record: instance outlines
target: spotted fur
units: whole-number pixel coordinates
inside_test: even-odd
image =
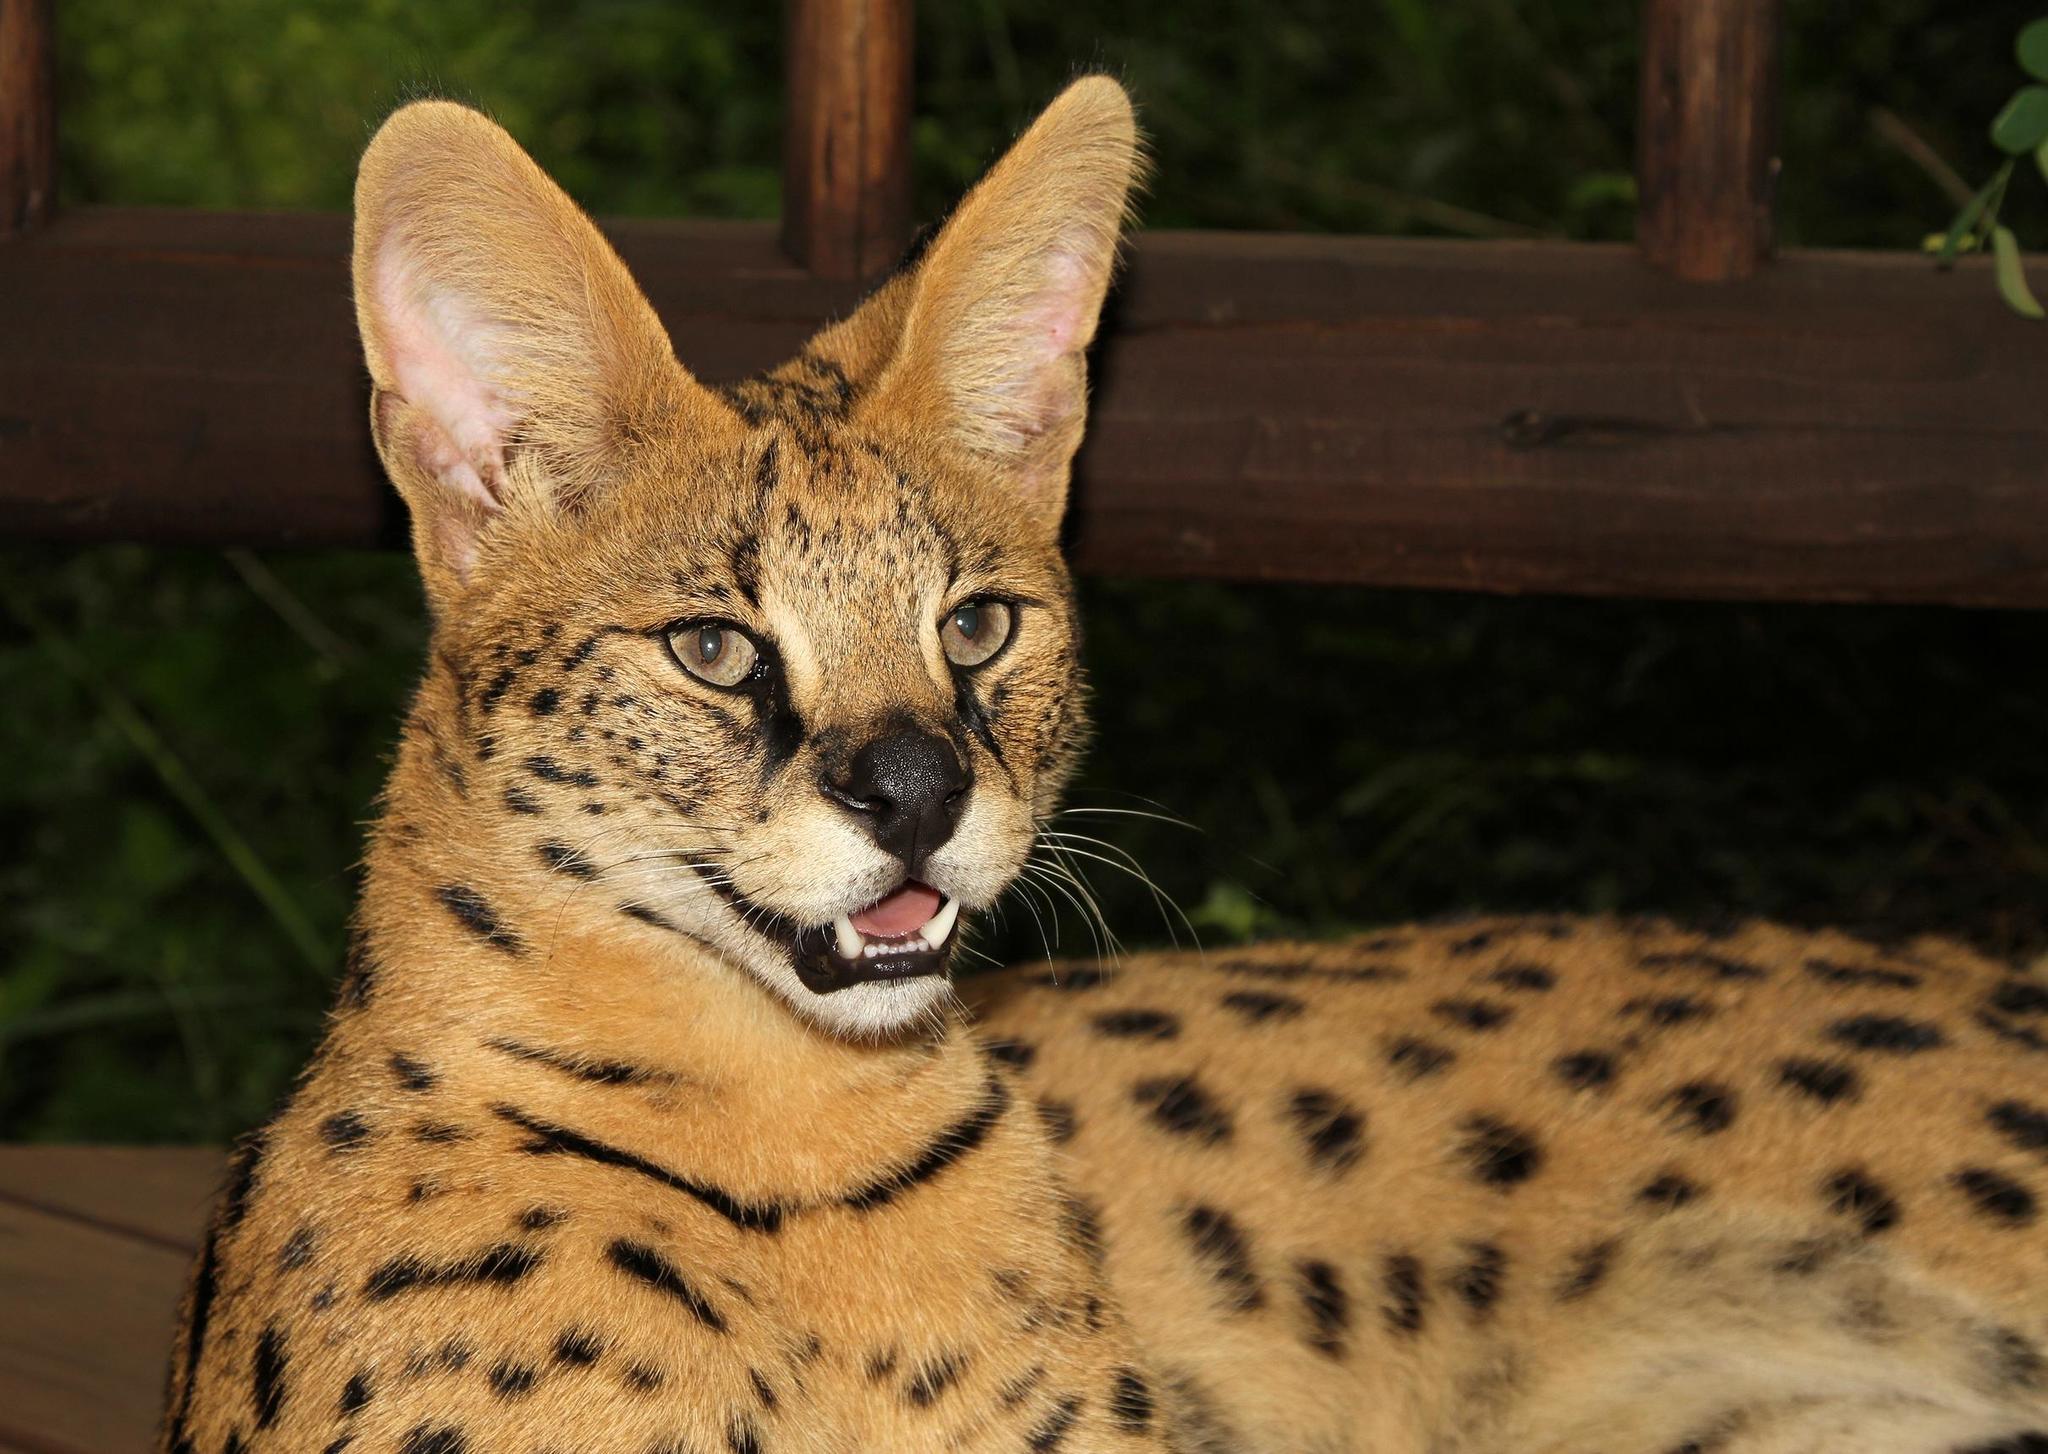
[[[966,806],[920,872],[974,913],[1009,886],[1071,768],[1084,728],[1072,601],[1055,534],[1082,415],[1084,363],[1138,157],[1128,102],[1096,77],[1072,87],[970,197],[920,260],[778,371],[719,391],[693,381],[601,236],[493,125],[438,103],[398,112],[369,148],[358,193],[357,286],[380,453],[411,508],[434,640],[372,844],[348,968],[324,1042],[285,1106],[240,1146],[195,1270],[172,1365],[160,1454],[846,1454],[871,1450],[1222,1454],[1705,1454],[2027,1454],[2047,1448],[2048,985],[1933,941],[1894,950],[1758,925],[1710,937],[1658,924],[1514,920],[1384,933],[1348,943],[1026,968],[949,986],[942,974],[816,990],[794,971],[806,934],[894,887],[905,871],[825,790],[878,733],[915,729],[954,753]],[[710,619],[751,635],[761,659],[730,691],[689,676],[667,645],[671,627]],[[937,627],[962,600],[1011,602],[1014,634],[985,667],[953,668]]]

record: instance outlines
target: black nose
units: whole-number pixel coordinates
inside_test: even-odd
[[[859,817],[879,847],[899,858],[912,873],[919,871],[925,859],[952,835],[966,799],[970,778],[953,745],[944,738],[915,728],[900,728],[870,741],[850,759],[841,778],[823,780],[820,790]]]

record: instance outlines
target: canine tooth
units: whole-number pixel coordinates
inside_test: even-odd
[[[921,933],[929,947],[936,948],[944,944],[954,927],[958,917],[960,906],[958,899],[949,897],[939,911],[924,927]]]
[[[835,918],[833,924],[837,950],[842,958],[853,959],[861,957],[864,943],[863,936],[852,924],[849,916],[843,914]]]

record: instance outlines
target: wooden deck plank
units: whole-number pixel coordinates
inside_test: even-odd
[[[0,1203],[51,1214],[188,1255],[195,1251],[223,1174],[225,1154],[215,1148],[58,1146],[0,1146]]]
[[[182,1251],[11,1202],[0,1202],[0,1447],[30,1454],[136,1454],[149,1448],[156,1425],[175,1313],[191,1259]]]

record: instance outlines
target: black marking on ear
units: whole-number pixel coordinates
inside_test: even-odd
[[[777,1203],[745,1204],[719,1188],[680,1176],[644,1158],[597,1141],[565,1127],[542,1122],[508,1105],[495,1105],[493,1114],[529,1133],[533,1139],[518,1149],[530,1155],[568,1154],[640,1175],[694,1198],[735,1225],[751,1231],[776,1232],[789,1208]]]
[[[1027,1448],[1034,1454],[1050,1454],[1062,1445],[1075,1422],[1085,1401],[1080,1395],[1069,1395],[1059,1401],[1027,1436]]]
[[[494,1038],[484,1042],[489,1048],[505,1055],[542,1066],[581,1081],[593,1084],[620,1086],[643,1084],[654,1081],[674,1081],[673,1074],[623,1062],[591,1057],[578,1053],[531,1045],[505,1038]]]
[[[771,434],[756,461],[754,473],[755,495],[755,513],[757,520],[765,518],[769,502],[780,481],[779,450],[780,438]]]
[[[519,1243],[496,1243],[466,1257],[434,1263],[417,1254],[401,1254],[380,1264],[364,1282],[364,1295],[372,1301],[382,1301],[411,1291],[463,1285],[514,1286],[544,1261],[541,1251]]]
[[[1873,1014],[1850,1017],[1835,1022],[1826,1029],[1830,1038],[1856,1049],[1900,1055],[1908,1055],[1939,1048],[1947,1042],[1938,1025],[1899,1017]]]
[[[580,850],[570,845],[551,840],[536,844],[536,852],[548,870],[561,872],[582,880],[593,880],[600,874],[597,866]]]
[[[394,1052],[390,1055],[388,1063],[402,1090],[415,1093],[432,1091],[438,1083],[438,1077],[430,1067],[410,1056],[399,1052]]]
[[[252,1401],[254,1406],[256,1429],[272,1428],[280,1415],[289,1393],[287,1374],[290,1360],[283,1332],[274,1323],[265,1327],[258,1340],[252,1366]]]
[[[593,789],[601,785],[598,776],[587,769],[566,769],[553,757],[542,754],[527,756],[523,765],[529,773],[541,781],[585,789]]]
[[[1302,1139],[1312,1165],[1325,1172],[1341,1173],[1351,1168],[1363,1153],[1365,1114],[1332,1091],[1310,1088],[1295,1091],[1289,1102],[1289,1116]]]
[[[1468,1118],[1462,1125],[1463,1139],[1459,1148],[1473,1176],[1487,1185],[1506,1190],[1527,1181],[1539,1171],[1543,1163],[1543,1153],[1535,1138],[1528,1132],[1494,1117],[1481,1115]]]
[[[1182,1228],[1200,1262],[1223,1291],[1229,1310],[1240,1312],[1254,1311],[1265,1303],[1263,1285],[1254,1268],[1248,1239],[1231,1214],[1209,1206],[1195,1206],[1183,1213]]]
[[[1855,1068],[1841,1063],[1792,1058],[1781,1061],[1777,1067],[1780,1083],[1824,1105],[1830,1105],[1859,1099],[1862,1092],[1861,1078]]]
[[[1382,1307],[1382,1315],[1390,1331],[1410,1336],[1418,1335],[1423,1329],[1427,1307],[1427,1297],[1421,1261],[1411,1253],[1391,1254],[1385,1261],[1382,1280],[1386,1300]]]
[[[653,1248],[624,1239],[616,1239],[609,1244],[606,1254],[608,1262],[620,1272],[679,1301],[701,1324],[715,1332],[725,1333],[729,1330],[723,1315],[694,1287],[685,1279],[680,1270]]]
[[[1337,1270],[1330,1263],[1318,1260],[1302,1260],[1295,1264],[1300,1296],[1309,1323],[1308,1344],[1317,1351],[1332,1358],[1341,1358],[1344,1353],[1344,1336],[1350,1325],[1350,1301]]]
[[[886,1205],[903,1193],[934,1178],[981,1146],[1010,1104],[1010,1091],[1001,1080],[992,1078],[987,1082],[981,1102],[967,1115],[944,1130],[916,1159],[879,1177],[840,1198],[841,1204],[856,1211],[871,1211]]]
[[[1231,1115],[1193,1076],[1152,1078],[1135,1083],[1132,1090],[1132,1101],[1148,1111],[1152,1120],[1165,1129],[1211,1146],[1219,1145],[1231,1139],[1234,1127]]]
[[[1830,1211],[1855,1218],[1866,1235],[1874,1236],[1896,1225],[1902,1215],[1899,1203],[1883,1186],[1859,1169],[1847,1168],[1830,1175],[1823,1183],[1821,1190]]]
[[[2038,1199],[2030,1189],[2003,1173],[1980,1167],[1967,1167],[1956,1172],[1950,1180],[1972,1203],[1976,1211],[1992,1222],[2008,1227],[2027,1226],[2037,1220],[2039,1214]]]
[[[436,888],[436,896],[445,908],[472,934],[492,948],[514,956],[523,954],[526,946],[516,933],[501,923],[492,907],[476,889],[463,884],[447,884]]]
[[[1499,1300],[1507,1264],[1506,1254],[1498,1246],[1490,1243],[1467,1244],[1467,1259],[1450,1275],[1449,1284],[1452,1292],[1470,1311],[1475,1319],[1487,1316]]]

